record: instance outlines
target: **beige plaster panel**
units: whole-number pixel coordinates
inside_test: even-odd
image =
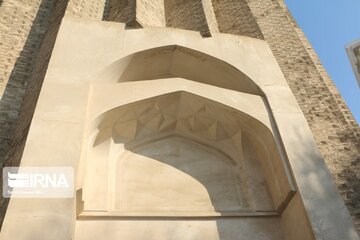
[[[281,221],[284,231],[284,235],[286,235],[289,240],[299,240],[306,239],[311,240],[315,239],[314,234],[311,230],[310,224],[306,213],[299,193],[296,193],[288,205],[283,212]]]
[[[236,211],[249,209],[248,203],[250,199],[246,199],[246,193],[241,190],[243,189],[240,170],[228,157],[214,149],[195,142],[190,141],[184,138],[175,136],[167,138],[142,146],[136,147],[130,151],[119,161],[115,167],[116,171],[115,176],[115,190],[114,209],[130,211],[185,211],[189,212],[194,211],[203,212],[222,211]],[[267,195],[268,205],[264,204],[266,210],[272,209],[272,203]],[[264,197],[263,202],[267,202]]]
[[[209,30],[211,34],[212,35],[219,32],[218,26],[212,3],[212,0],[202,0],[202,4],[203,6],[206,19]]]
[[[106,239],[111,240],[119,239],[140,240],[147,239],[166,240],[170,239],[175,240],[250,240],[258,239],[275,240],[281,240],[286,239],[282,234],[281,230],[280,219],[275,217],[270,217],[263,219],[252,218],[236,219],[223,219],[187,220],[173,220],[169,221],[165,220],[114,220],[110,221],[98,220],[85,220],[77,221],[76,226],[76,239],[83,240],[102,239],[106,234]]]

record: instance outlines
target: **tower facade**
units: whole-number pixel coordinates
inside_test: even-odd
[[[1,53],[1,163],[6,166],[72,166],[76,174],[76,197],[72,199],[20,199],[2,200],[2,214],[5,218],[1,235],[5,239],[98,239],[102,237],[109,239],[276,239],[359,239],[344,204],[344,200],[355,224],[359,227],[358,174],[360,170],[360,129],[309,43],[281,0],[93,0],[89,1],[71,0],[32,0],[25,3],[12,0],[3,0],[0,7]]]

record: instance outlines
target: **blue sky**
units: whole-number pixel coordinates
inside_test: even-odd
[[[327,71],[339,90],[342,96],[352,112],[358,123],[360,123],[360,89],[358,86],[350,64],[346,55],[345,46],[349,43],[356,39],[360,39],[360,0],[285,0],[289,9],[299,25],[315,49]]]

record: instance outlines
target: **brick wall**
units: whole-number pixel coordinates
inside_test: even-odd
[[[20,2],[11,0],[5,0],[0,7],[0,94],[1,98],[0,103],[0,163],[3,164],[6,160],[6,155],[13,133],[15,124],[18,118],[20,109],[31,72],[34,66],[34,61],[48,25],[48,21],[53,5],[53,0],[44,1],[36,0],[29,0],[24,2]]]
[[[121,1],[113,0],[109,0],[106,5],[104,18],[102,19],[109,21],[119,22],[126,23],[127,26],[133,26],[135,22],[136,18],[136,0],[119,0]]]
[[[210,34],[201,0],[164,0],[165,8],[166,27],[171,27],[184,29],[198,31],[205,36],[209,36]]]
[[[164,4],[164,0],[154,0],[150,1],[146,0],[138,0],[136,6],[136,10],[137,20],[141,26],[146,27],[146,26],[150,26],[165,27],[166,24],[165,19]]]
[[[239,35],[243,35],[256,38],[263,39],[262,34],[256,21],[250,10],[246,0],[212,0],[213,7],[219,29],[219,32]]]
[[[15,127],[8,128],[1,124],[1,132],[7,129],[8,145],[1,160],[2,167],[7,166],[18,166],[20,162],[28,131],[43,81],[59,27],[67,5],[67,0],[49,1],[33,1],[31,5],[26,6],[23,4],[20,6],[16,6],[8,17],[22,23],[9,28],[7,37],[11,36],[14,42],[22,42],[25,44],[14,45],[8,53],[9,55],[14,56],[16,60],[8,81],[2,100],[6,99],[9,105],[5,105],[8,109],[17,113],[15,118],[7,119]],[[8,203],[8,199],[1,199],[0,204],[0,224],[2,224]],[[25,31],[28,31],[22,35],[13,35],[14,32]],[[8,9],[0,9],[0,17],[4,12],[9,14]],[[18,17],[18,13],[29,16],[22,18]],[[8,88],[8,86],[12,86],[12,82],[16,83],[15,87]],[[2,43],[11,45],[8,41],[3,41]],[[6,112],[1,112],[0,117]],[[1,8],[7,5],[3,4]],[[29,13],[35,14],[30,16]],[[26,3],[30,4],[30,0]],[[3,176],[0,176],[1,181]]]
[[[84,18],[101,20],[103,17],[104,13],[104,9],[106,2],[106,0],[69,0],[68,2],[68,6],[66,10],[66,14],[76,17]]]

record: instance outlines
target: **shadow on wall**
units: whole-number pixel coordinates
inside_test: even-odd
[[[11,73],[3,95],[0,101],[0,110],[3,123],[1,127],[1,149],[0,154],[1,167],[12,166],[19,166],[29,128],[46,71],[51,54],[56,38],[58,30],[68,2],[67,0],[54,1],[50,0],[43,0],[41,3],[24,46],[18,57]],[[4,199],[1,204],[1,226],[5,215],[8,203],[8,199]]]
[[[217,150],[183,137],[175,135],[173,135],[138,147],[128,149],[126,157],[119,159],[116,176],[122,176],[121,181],[117,181],[116,195],[121,197],[121,206],[127,210],[139,208],[147,209],[150,211],[184,211],[213,212],[250,211],[248,203],[250,200],[243,190],[247,185],[241,180],[240,166],[234,162],[225,155]],[[263,201],[270,201],[269,196]]]

